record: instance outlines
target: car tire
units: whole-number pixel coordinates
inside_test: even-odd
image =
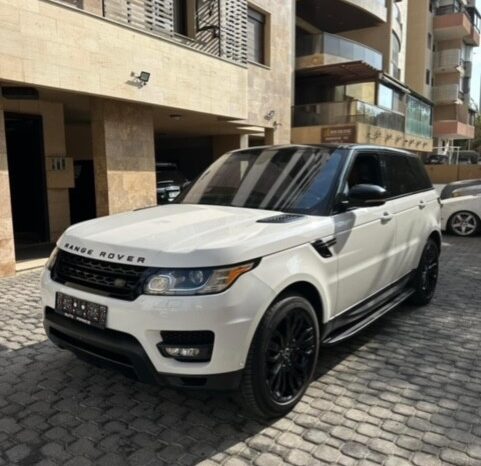
[[[430,238],[424,248],[420,263],[414,277],[413,284],[414,291],[409,300],[412,304],[420,306],[429,304],[434,296],[437,284],[439,269],[439,256],[440,252],[437,242]]]
[[[320,344],[320,335],[318,319],[315,310],[308,300],[298,294],[286,294],[277,299],[268,309],[257,329],[248,354],[246,364],[240,389],[245,407],[255,415],[264,418],[274,418],[282,416],[289,412],[301,399],[312,379],[316,367]]]
[[[477,215],[472,212],[468,211],[460,211],[455,213],[449,218],[448,223],[448,231],[453,234],[459,236],[467,237],[476,235],[480,231],[481,223],[480,219]]]

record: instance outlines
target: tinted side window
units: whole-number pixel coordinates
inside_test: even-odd
[[[433,186],[420,160],[414,157],[391,154],[386,154],[384,158],[385,162],[389,191],[391,198],[429,189]]]
[[[413,175],[413,182],[415,191],[427,190],[433,188],[432,183],[422,161],[415,157],[408,157],[408,161],[411,168],[411,172]]]
[[[352,166],[347,180],[348,188],[349,189],[356,185],[363,184],[371,184],[385,187],[384,184],[380,162],[377,154],[361,153],[356,156],[356,157]]]

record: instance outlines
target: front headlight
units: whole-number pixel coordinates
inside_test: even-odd
[[[144,289],[145,293],[151,295],[196,295],[220,293],[229,288],[240,276],[254,268],[258,262],[250,262],[232,267],[213,269],[208,268],[160,270],[149,278],[146,283]]]
[[[50,256],[46,264],[46,268],[50,271],[52,270],[54,266],[58,255],[59,249],[56,247],[55,247]]]

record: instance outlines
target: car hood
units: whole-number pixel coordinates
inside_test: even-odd
[[[155,207],[96,219],[70,227],[58,241],[58,245],[61,249],[92,258],[109,260],[113,262],[137,264],[155,267],[204,267],[228,265],[255,259],[319,239],[331,237],[334,231],[332,220],[328,217],[302,216],[294,221],[283,223],[265,223],[265,220],[283,214],[279,212],[233,207],[198,205],[177,204]]]

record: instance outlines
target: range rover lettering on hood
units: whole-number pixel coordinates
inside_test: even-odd
[[[146,259],[144,257],[115,253],[104,251],[99,251],[97,252],[93,249],[77,246],[73,244],[69,243],[65,243],[64,248],[69,250],[75,252],[85,255],[92,256],[97,256],[100,258],[114,260],[132,262],[130,263],[144,264]]]

